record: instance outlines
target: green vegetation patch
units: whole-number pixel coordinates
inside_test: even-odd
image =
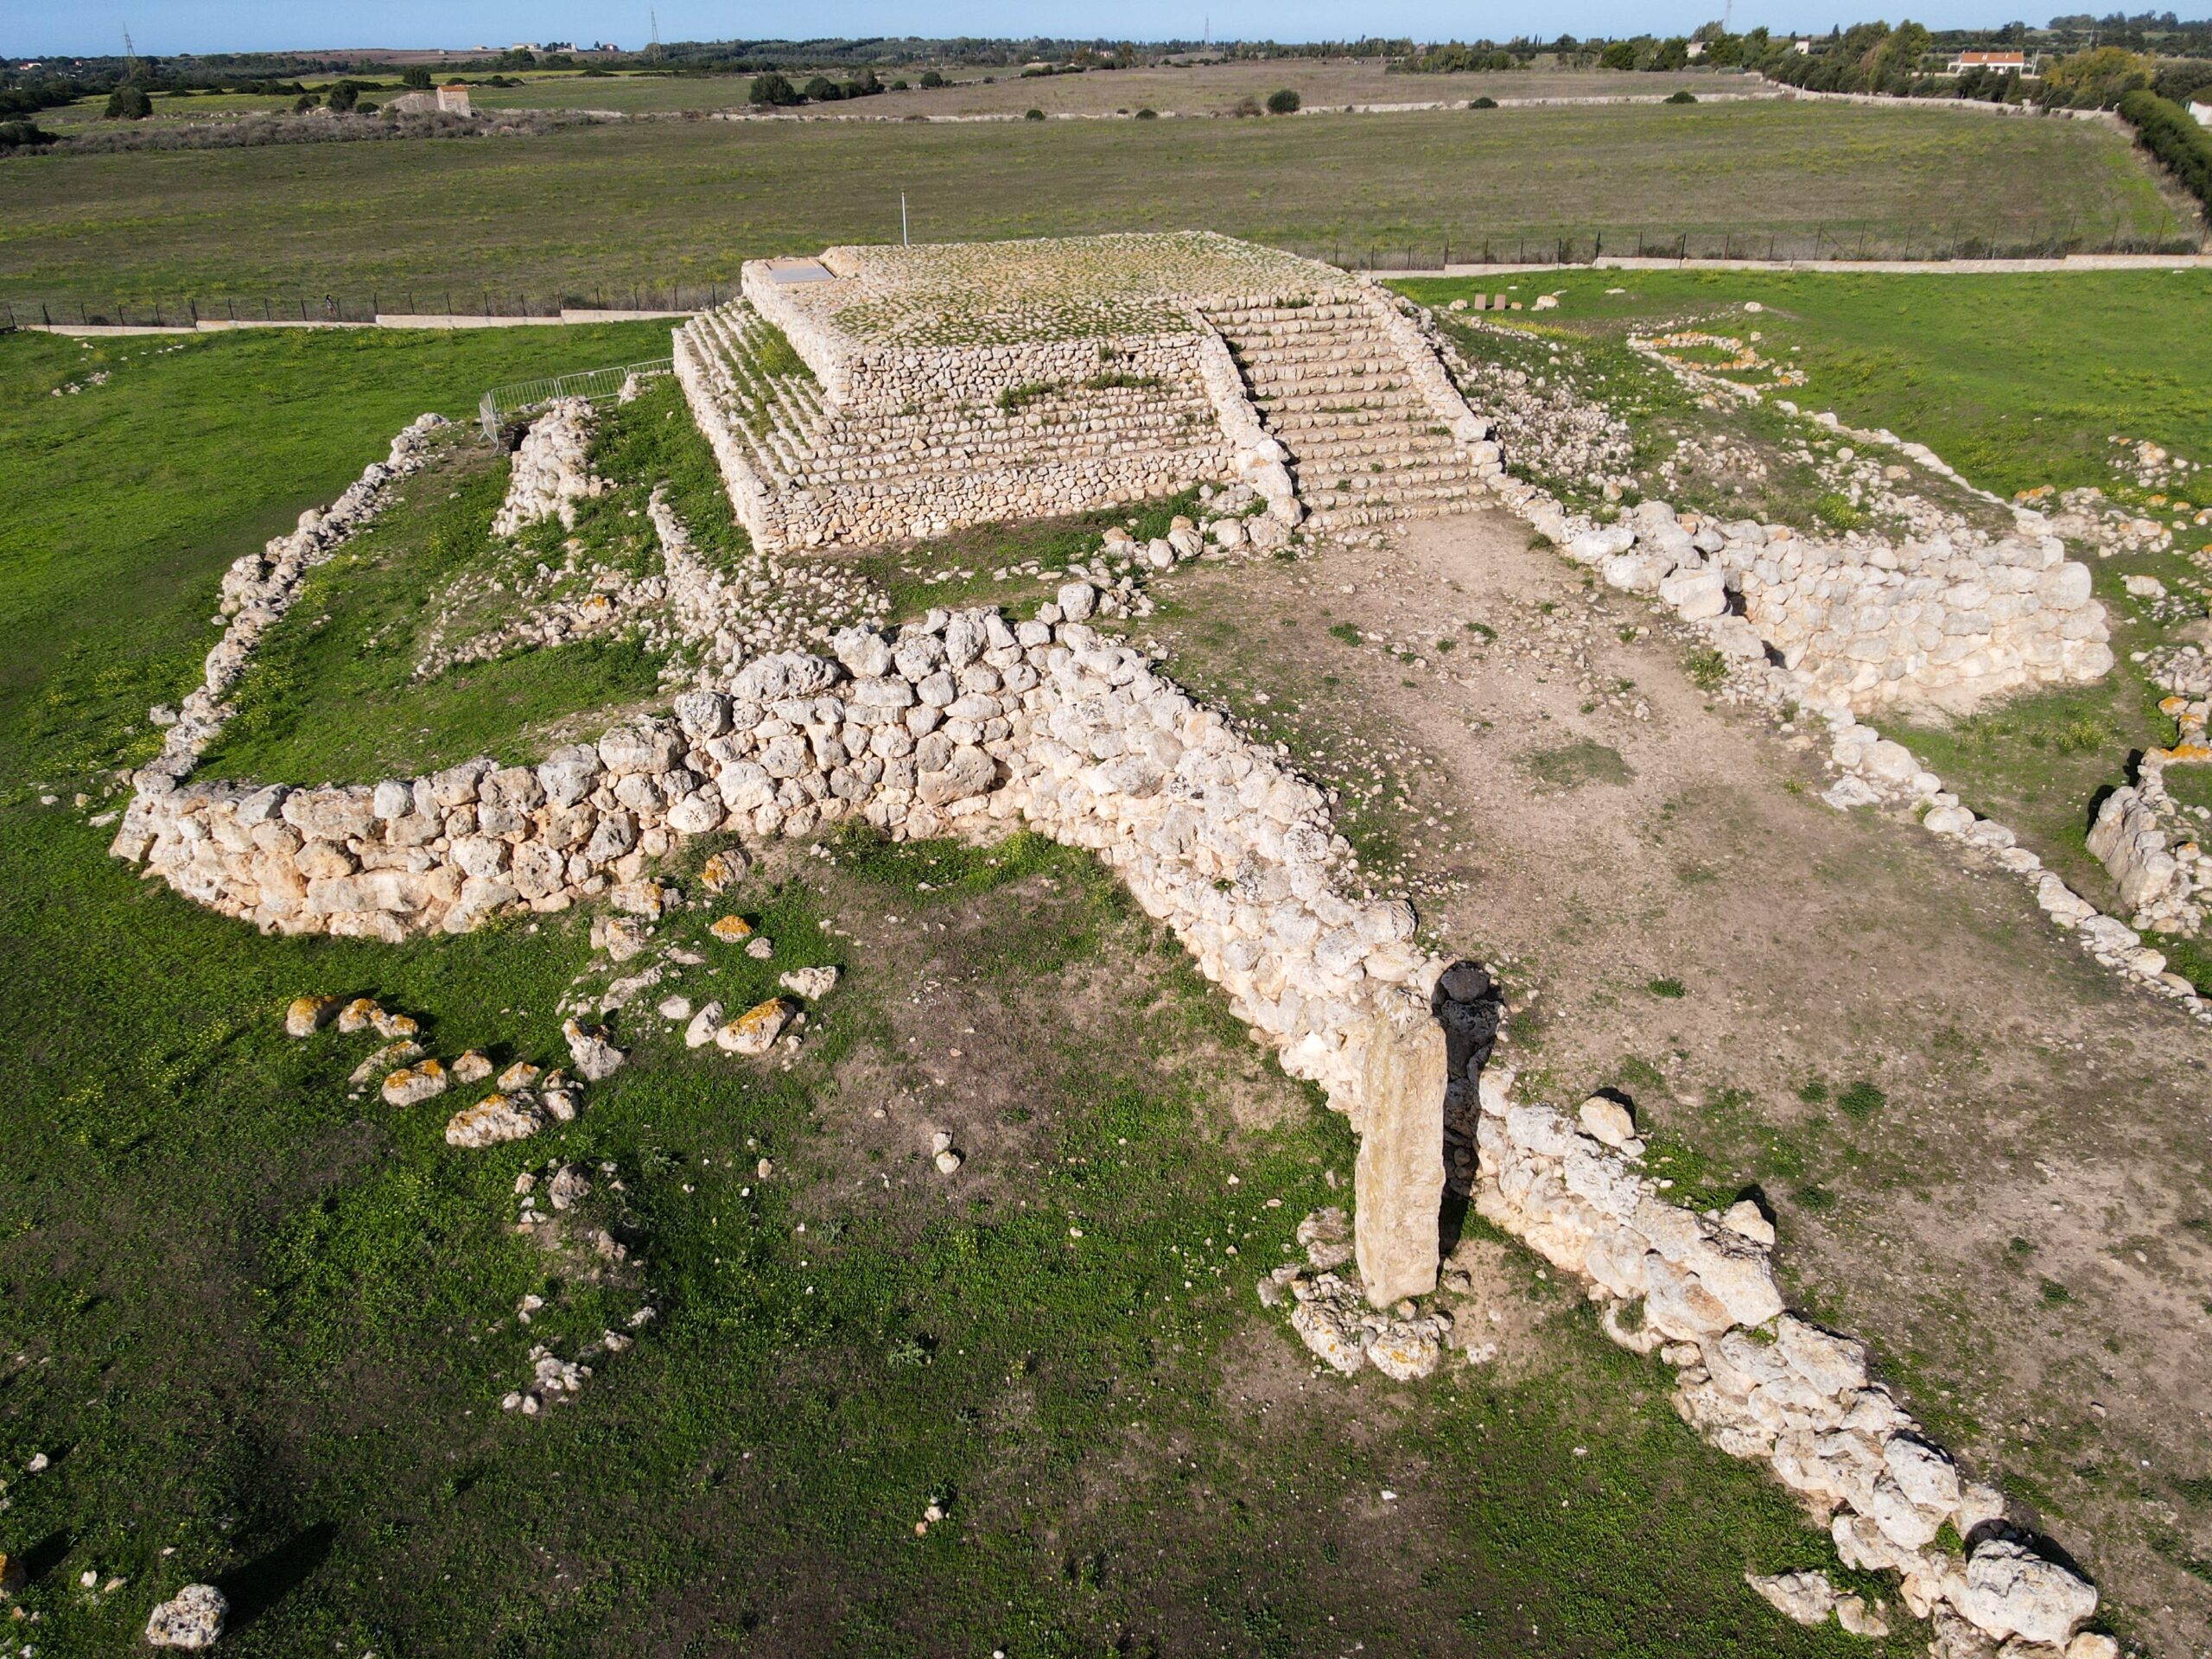
[[[1520,759],[1523,769],[1539,781],[1563,790],[1573,790],[1592,784],[1622,785],[1630,781],[1634,774],[1619,752],[1594,740],[1583,740],[1567,745],[1529,753]]]

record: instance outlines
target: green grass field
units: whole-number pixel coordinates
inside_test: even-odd
[[[779,944],[772,963],[718,954],[681,988],[744,1003],[787,966],[832,961],[849,969],[789,1071],[690,1053],[636,1008],[617,1023],[634,1058],[569,1127],[490,1154],[448,1149],[439,1128],[461,1096],[399,1111],[346,1091],[366,1039],[283,1038],[283,1004],[308,988],[371,993],[422,1018],[438,1053],[555,1056],[558,1000],[588,956],[581,912],[404,946],[261,938],[132,875],[70,802],[144,744],[143,708],[193,680],[220,571],[306,505],[328,499],[422,408],[465,412],[485,382],[644,354],[651,328],[583,332],[207,337],[189,341],[0,340],[0,554],[11,650],[0,683],[0,1067],[18,1082],[0,1198],[0,1550],[27,1567],[41,1654],[123,1651],[156,1599],[211,1577],[232,1598],[228,1654],[504,1655],[1307,1653],[1345,1648],[1458,1655],[1827,1656],[1875,1649],[1780,1620],[1739,1576],[1822,1561],[1830,1546],[1756,1470],[1702,1446],[1667,1407],[1659,1370],[1605,1344],[1580,1300],[1503,1250],[1504,1295],[1541,1350],[1522,1367],[1459,1373],[1422,1391],[1321,1379],[1249,1290],[1351,1156],[1346,1129],[1260,1058],[1174,948],[1084,858],[1023,841],[994,851],[858,844],[760,874],[730,902]],[[620,1230],[639,1266],[611,1285],[513,1233],[515,1176],[552,1155],[593,1170],[594,1218]],[[638,1303],[658,1317],[543,1421],[499,1412],[539,1341],[566,1357]],[[951,1122],[972,1155],[966,1183],[948,1187],[925,1164],[929,1122]],[[47,395],[98,363],[114,378],[74,397]],[[950,1518],[915,1535],[932,1498]]]
[[[1719,104],[1438,112],[1307,120],[958,125],[663,122],[604,125],[520,140],[419,141],[78,156],[21,156],[0,163],[0,296],[220,296],[493,288],[541,296],[604,285],[728,283],[747,257],[896,237],[903,190],[918,239],[948,240],[1204,226],[1347,259],[1400,251],[1548,249],[1558,236],[1604,231],[1611,246],[1683,232],[1791,237],[1929,251],[1958,236],[2016,244],[2057,236],[2159,238],[2185,228],[2126,141],[2094,124],[2003,120],[1942,110]]]

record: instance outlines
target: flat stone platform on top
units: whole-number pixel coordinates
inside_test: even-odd
[[[786,296],[786,304],[814,330],[850,350],[880,345],[918,346],[996,345],[1184,333],[1191,308],[1229,296],[1306,297],[1342,288],[1352,279],[1336,267],[1208,232],[1106,235],[990,243],[831,247],[814,261],[831,275]],[[767,268],[796,262],[760,262],[762,276],[788,281]]]

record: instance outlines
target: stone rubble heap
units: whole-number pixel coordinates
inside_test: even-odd
[[[1466,358],[1425,310],[1411,319],[1422,340],[1446,368],[1455,385],[1488,415],[1504,457],[1522,471],[1550,479],[1591,482],[1608,500],[1618,500],[1634,484],[1634,439],[1627,423],[1600,403],[1580,396],[1565,376],[1535,373],[1503,360]],[[1520,334],[1478,324],[1477,330],[1508,346],[1523,343]]]
[[[264,633],[289,610],[307,571],[329,560],[337,549],[372,522],[389,501],[391,483],[421,470],[435,435],[449,423],[435,413],[423,415],[393,437],[386,461],[372,463],[327,509],[303,512],[294,532],[270,539],[262,553],[243,556],[230,567],[221,582],[219,612],[228,619],[222,636],[206,659],[203,682],[184,698],[179,709],[156,709],[155,721],[168,727],[162,752],[144,770],[175,779],[188,775],[232,712],[223,699],[243,673]]]
[[[1850,1634],[1877,1639],[1890,1633],[1878,1606],[1872,1607],[1857,1593],[1838,1593],[1826,1573],[1813,1569],[1802,1571],[1767,1576],[1746,1573],[1745,1581],[1779,1611],[1802,1625],[1821,1626],[1832,1617]]]
[[[750,550],[718,569],[698,551],[690,531],[666,499],[664,486],[655,486],[646,507],[663,558],[660,573],[641,577],[614,566],[593,566],[588,593],[565,594],[450,646],[436,629],[414,673],[426,679],[461,663],[491,660],[518,650],[552,648],[594,635],[631,628],[647,648],[665,656],[659,675],[664,684],[702,683],[732,676],[752,656],[821,644],[839,626],[880,618],[889,605],[885,593],[866,576],[838,566],[797,562]],[[563,565],[517,582],[512,591],[518,599],[531,599],[534,590],[568,587],[584,569],[582,544],[572,539]],[[447,593],[447,603],[474,596],[461,587]]]
[[[2212,765],[2212,745],[2207,744],[2207,724],[2212,721],[2212,661],[2199,647],[2186,646],[2157,652],[2152,675],[2173,694],[2160,702],[2161,710],[2177,721],[2179,734],[2172,746],[2144,753],[2134,784],[2119,788],[2103,800],[2088,838],[2088,849],[2111,874],[2136,928],[2190,937],[2199,933],[2212,906],[2212,861],[2202,846],[2212,810],[2177,801],[2165,787],[2165,771],[2173,765]]]
[[[554,399],[529,427],[515,454],[505,500],[492,523],[494,537],[510,537],[531,525],[557,517],[563,528],[575,528],[577,500],[601,495],[609,487],[606,480],[591,474],[589,455],[594,416],[589,400],[572,397]]]
[[[1724,1213],[1700,1214],[1669,1203],[1620,1135],[1617,1102],[1592,1100],[1580,1125],[1549,1107],[1515,1102],[1512,1073],[1493,1065],[1480,1072],[1478,1213],[1586,1283],[1609,1337],[1640,1352],[1656,1351],[1676,1371],[1676,1409],[1711,1442],[1735,1457],[1762,1459],[1802,1502],[1831,1515],[1830,1530],[1846,1566],[1898,1573],[1906,1606],[1934,1622],[1945,1659],[1987,1659],[2004,1643],[2005,1659],[2096,1659],[2113,1652],[2107,1638],[2079,1633],[2098,1604],[2094,1587],[2005,1528],[2002,1494],[1966,1478],[1868,1371],[1864,1347],[1786,1313],[1768,1260],[1774,1230],[1748,1199]],[[1963,1556],[1938,1543],[1947,1526],[1966,1545]]]

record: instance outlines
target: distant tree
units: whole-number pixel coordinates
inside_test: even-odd
[[[766,107],[795,105],[802,101],[801,95],[784,75],[772,71],[754,77],[749,93],[749,101],[753,105]]]
[[[942,73],[934,68],[924,70],[919,77],[919,85],[924,88],[934,89],[944,86],[946,83]]]
[[[329,87],[326,95],[326,104],[332,111],[341,113],[351,111],[357,103],[360,88],[357,84],[350,79],[340,79]]]
[[[304,113],[320,106],[322,101],[320,93],[302,92],[295,101],[292,111],[296,113]]]
[[[432,85],[432,78],[429,67],[421,65],[410,65],[403,71],[402,80],[406,87],[415,90],[429,90]]]
[[[1873,91],[1899,92],[1917,74],[1922,58],[1933,48],[1932,36],[1923,26],[1906,20],[1881,42],[1867,60],[1867,80]]]
[[[152,113],[150,101],[143,89],[133,85],[118,86],[111,94],[105,112],[105,118],[136,120],[146,118]]]
[[[2046,68],[2042,99],[2047,106],[2111,107],[2127,92],[2148,89],[2157,69],[2154,59],[2115,47],[2104,47],[2065,56]]]
[[[57,143],[56,135],[41,129],[32,121],[17,119],[0,122],[0,150],[35,147]]]
[[[889,89],[893,92],[905,92],[910,90],[908,81],[902,78],[893,79],[889,86]]]
[[[1633,41],[1614,41],[1605,48],[1599,58],[1600,67],[1608,70],[1628,71],[1636,68],[1637,53]]]
[[[842,95],[836,86],[823,76],[817,75],[809,79],[802,90],[804,96],[806,99],[817,102],[836,101]]]
[[[1300,94],[1294,90],[1285,88],[1272,92],[1267,100],[1266,106],[1269,113],[1276,115],[1286,115],[1298,111],[1301,105]]]

